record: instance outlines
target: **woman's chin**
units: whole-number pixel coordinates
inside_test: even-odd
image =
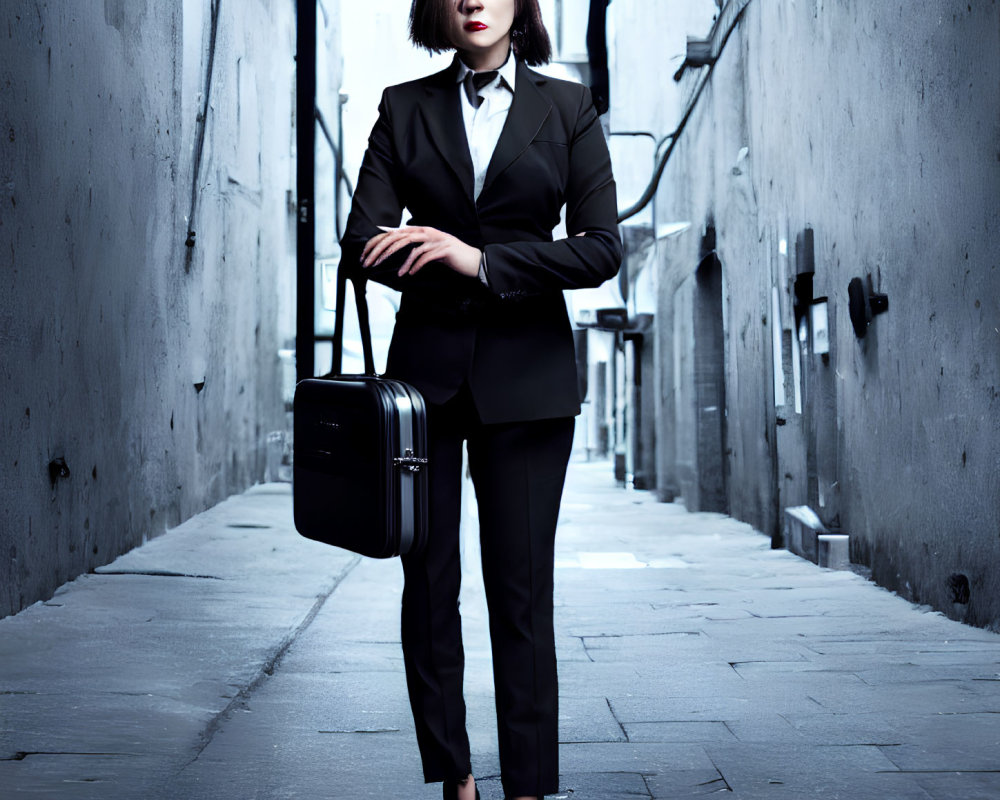
[[[490,51],[502,44],[506,40],[509,44],[509,38],[504,36],[498,37],[491,31],[475,32],[463,32],[464,35],[459,39],[454,48],[460,52],[466,52],[481,53]]]

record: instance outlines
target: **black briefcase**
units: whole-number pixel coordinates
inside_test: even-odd
[[[363,279],[353,280],[365,360],[365,375],[339,375],[341,364],[346,278],[338,274],[337,301],[332,374],[302,381],[296,387],[294,399],[293,492],[295,527],[302,536],[375,558],[391,557],[422,549],[427,535],[427,475],[426,408],[420,392],[404,382],[375,376]]]

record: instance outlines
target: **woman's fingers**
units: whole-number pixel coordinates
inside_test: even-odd
[[[440,258],[445,248],[444,242],[438,241],[432,241],[423,243],[415,247],[399,270],[398,275],[415,274],[422,266],[430,261]]]
[[[369,251],[363,262],[363,266],[367,267],[373,266],[381,261],[389,249],[405,235],[402,231],[393,231],[385,234],[374,245]]]
[[[385,246],[381,253],[373,261],[372,266],[376,266],[384,261],[402,248],[417,240],[411,236],[402,236],[396,238]]]
[[[363,265],[365,262],[368,254],[378,243],[384,239],[387,233],[381,233],[383,234],[378,234],[372,237],[366,242],[362,251],[361,258]]]
[[[428,263],[438,260],[443,260],[447,253],[448,248],[447,243],[440,242],[426,243],[419,248],[415,248],[409,259],[411,263],[407,273],[400,271],[400,277],[404,274],[414,275]]]
[[[427,264],[433,261],[440,261],[460,274],[474,276],[478,269],[479,250],[470,247],[451,235],[431,227],[417,226],[388,230],[371,238],[366,244],[362,254],[362,265],[367,268],[380,264],[404,247],[416,245],[397,271],[399,277],[416,274]]]
[[[402,276],[408,273],[412,264],[430,245],[430,243],[422,243],[413,248],[397,272],[398,276]]]
[[[364,257],[362,263],[364,267],[372,266],[380,260],[387,249],[392,246],[394,242],[398,241],[400,235],[396,232],[391,232],[372,238],[377,238]]]
[[[380,236],[385,237],[378,240],[363,259],[363,266],[374,266],[380,263],[403,247],[409,244],[426,240],[428,233],[431,229],[416,226],[392,230]]]

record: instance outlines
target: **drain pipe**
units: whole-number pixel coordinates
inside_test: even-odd
[[[185,272],[190,272],[196,235],[194,227],[199,193],[199,182],[204,151],[204,145],[210,102],[221,0],[215,0],[210,7],[210,37],[201,110],[197,119],[197,129],[189,211],[187,222],[185,264]]]
[[[729,0],[718,17],[707,40],[688,39],[688,57],[675,76],[675,80],[679,80],[686,68],[693,66],[707,66],[708,68],[700,77],[698,84],[675,131],[665,136],[660,142],[670,141],[669,145],[658,161],[649,184],[638,201],[631,206],[619,212],[618,219],[619,224],[642,211],[655,195],[660,179],[679,138],[690,119],[704,89],[710,79],[716,63],[729,37],[737,25],[751,0]]]
[[[590,72],[590,85],[593,101],[598,114],[602,116],[610,109],[610,83],[608,65],[606,26],[606,12],[611,0],[590,0],[586,42]]]

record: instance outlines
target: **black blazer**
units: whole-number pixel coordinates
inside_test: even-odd
[[[342,245],[342,266],[357,274],[363,245],[384,226],[399,226],[404,207],[411,216],[408,224],[433,226],[485,251],[489,286],[432,262],[414,276],[396,276],[409,247],[363,273],[403,292],[389,351],[386,374],[413,384],[430,403],[444,403],[467,381],[482,422],[495,423],[577,415],[580,411],[574,344],[562,290],[596,286],[616,274],[622,258],[615,187],[606,142],[588,89],[577,84],[545,77],[517,62],[515,94],[477,202],[473,197],[474,174],[461,111],[456,62],[440,73],[385,89],[360,173]],[[565,202],[568,239],[552,242],[552,234]]]

